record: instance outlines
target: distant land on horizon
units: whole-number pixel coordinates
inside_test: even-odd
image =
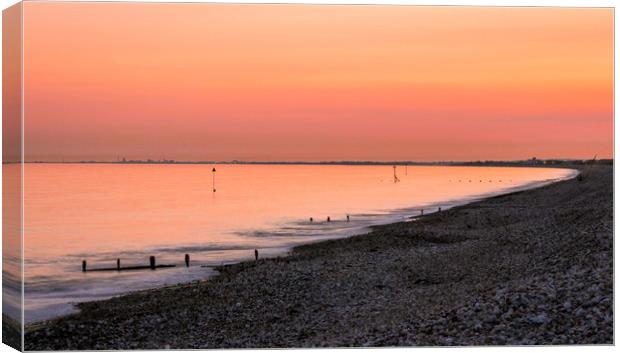
[[[224,161],[180,161],[163,159],[159,160],[148,159],[144,160],[128,160],[124,159],[115,161],[100,161],[94,160],[72,161],[27,161],[24,163],[35,164],[215,164],[266,165],[408,165],[417,166],[442,165],[503,166],[548,165],[568,165],[591,164],[613,164],[613,158],[594,159],[538,159],[534,157],[529,159],[521,160],[494,160],[462,161],[434,161],[430,162],[410,161],[356,161],[352,160],[334,161],[244,161],[240,160]]]

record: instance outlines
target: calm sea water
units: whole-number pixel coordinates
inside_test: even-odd
[[[105,298],[131,291],[205,278],[214,273],[210,266],[253,258],[256,248],[262,257],[283,254],[296,244],[362,233],[371,225],[407,219],[424,208],[427,213],[440,206],[444,209],[483,197],[534,186],[574,176],[572,170],[533,168],[449,167],[397,167],[396,173],[401,182],[394,183],[392,166],[258,165],[217,165],[215,179],[216,193],[212,192],[212,165],[27,164],[24,171],[25,203],[25,322],[33,322],[72,312],[72,303]],[[150,255],[156,256],[158,264],[176,264],[177,268],[126,272],[81,272],[81,263],[84,258],[90,267],[114,267],[119,257],[123,266],[146,265]],[[185,268],[183,262],[185,253],[191,254],[191,267]]]

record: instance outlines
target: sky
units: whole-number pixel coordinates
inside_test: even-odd
[[[509,160],[532,158],[611,158],[613,154],[613,10],[609,8],[511,8],[385,6],[116,3],[64,3],[26,2],[24,6],[24,99],[25,151],[27,160],[90,160],[143,159],[293,161],[374,160],[378,161]]]

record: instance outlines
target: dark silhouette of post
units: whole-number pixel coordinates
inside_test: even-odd
[[[149,260],[150,262],[150,266],[151,270],[155,270],[156,265],[156,261],[155,256],[150,256]]]
[[[419,210],[422,212],[419,214],[423,215],[424,213],[424,209]]]
[[[398,166],[394,165],[393,166],[394,171],[393,175],[394,179],[394,183],[396,183],[400,181],[396,174],[396,167]]]
[[[186,267],[189,267],[190,260],[190,256],[189,254],[185,254],[185,263]]]
[[[331,222],[331,220],[329,216],[327,218],[327,222]]]
[[[312,222],[313,222],[313,217],[310,217],[309,221]]]
[[[117,271],[120,271],[121,270],[120,263],[120,258],[117,258],[116,265],[117,263]]]
[[[348,215],[346,216],[347,222],[350,222],[350,216]]]
[[[214,193],[216,192],[215,183],[215,179],[216,169],[215,166],[212,170],[212,183],[213,191]]]
[[[254,251],[255,259],[257,262],[258,258],[258,250],[256,249]]]
[[[438,207],[438,212],[441,212],[442,211],[441,207]]]
[[[82,271],[85,272],[86,272],[87,268],[87,264],[86,260],[83,260],[82,263]]]

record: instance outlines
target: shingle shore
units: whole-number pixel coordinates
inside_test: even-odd
[[[289,257],[248,262],[223,267],[219,276],[210,280],[134,293],[107,300],[80,304],[81,313],[27,328],[26,350],[79,349],[298,347],[449,345],[613,344],[613,167],[593,166],[584,173],[584,181],[574,179],[535,189],[492,198],[406,222],[377,227],[369,234],[301,246]]]

